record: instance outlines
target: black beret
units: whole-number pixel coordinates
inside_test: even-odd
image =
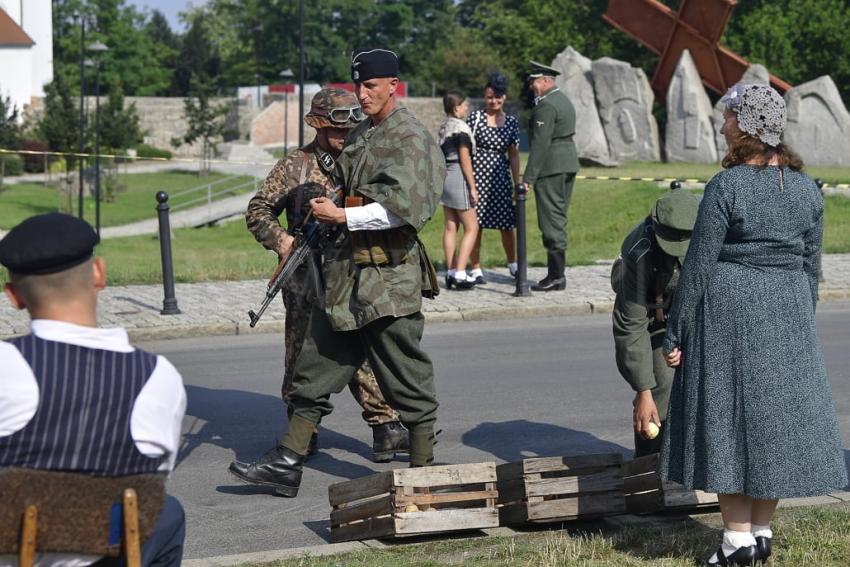
[[[90,225],[81,219],[61,213],[50,213],[31,217],[13,228],[0,242],[0,263],[13,273],[21,275],[44,275],[64,271],[80,264],[92,257],[94,247],[99,241],[99,237]]]
[[[355,51],[352,55],[351,70],[353,82],[360,82],[375,78],[398,77],[399,65],[398,57],[394,52],[383,49],[363,49]]]

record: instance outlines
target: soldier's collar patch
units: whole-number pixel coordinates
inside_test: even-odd
[[[333,170],[335,163],[334,159],[329,153],[323,152],[318,153],[318,160],[320,165],[325,172],[326,173],[330,174]]]

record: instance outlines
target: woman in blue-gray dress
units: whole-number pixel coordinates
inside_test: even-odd
[[[726,94],[723,133],[729,146],[723,168],[707,185],[671,311],[664,346],[669,365],[677,367],[660,464],[661,476],[692,488],[718,493],[725,529],[722,543],[707,565],[749,565],[770,555],[772,534],[770,524],[778,499],[826,494],[847,484],[847,476],[831,391],[817,335],[815,317],[823,224],[823,201],[816,184],[802,171],[803,163],[780,139],[787,118],[783,98],[769,86],[737,85]]]

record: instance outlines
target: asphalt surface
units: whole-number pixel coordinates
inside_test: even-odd
[[[183,373],[189,400],[180,461],[169,482],[169,491],[181,500],[187,513],[186,559],[316,545],[329,541],[327,485],[407,463],[376,464],[371,462],[371,432],[359,417],[359,408],[346,390],[334,398],[338,408],[324,422],[320,436],[321,454],[308,461],[300,494],[295,500],[273,496],[268,489],[241,484],[226,472],[231,459],[253,460],[272,445],[284,426],[284,411],[278,394],[281,380],[282,337],[276,334],[148,342],[139,346],[168,356]],[[631,453],[630,405],[631,393],[615,369],[608,315],[426,325],[424,345],[434,360],[440,408],[437,426],[443,430],[436,451],[438,462],[512,461],[526,457],[612,451]],[[845,447],[850,445],[850,302],[832,302],[819,306],[818,322]],[[850,467],[850,451],[844,452]]]

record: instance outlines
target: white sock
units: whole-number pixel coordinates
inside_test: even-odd
[[[721,549],[726,558],[742,547],[754,546],[756,544],[754,535],[750,532],[743,532],[728,530],[724,530],[724,534]],[[709,560],[709,563],[718,563],[718,558],[716,552]]]
[[[475,268],[470,271],[470,275],[472,278],[476,278],[479,276],[483,276],[483,270],[479,268]]]
[[[456,270],[454,274],[455,279],[459,281],[460,282],[466,281],[467,279],[467,274],[465,270]]]
[[[517,262],[508,262],[507,266],[511,275],[516,275],[518,269],[518,265]]]
[[[447,271],[447,275],[450,277],[455,277],[456,271],[455,269],[448,269]]]
[[[763,525],[751,524],[751,530],[754,537],[765,537],[770,539],[774,536],[769,524]]]

